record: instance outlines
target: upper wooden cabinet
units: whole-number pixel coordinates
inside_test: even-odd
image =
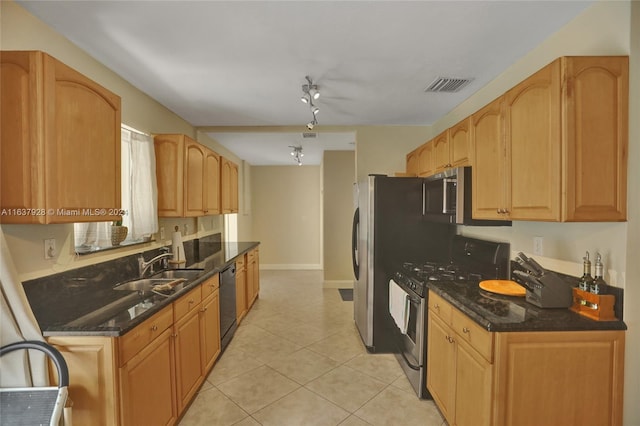
[[[433,154],[433,141],[429,141],[423,145],[419,149],[418,155],[419,163],[419,176],[425,177],[433,174],[435,169],[434,167]]]
[[[223,157],[221,157],[221,193],[222,213],[238,213],[238,165]]]
[[[451,167],[450,158],[450,151],[449,134],[448,129],[437,136],[431,141],[432,147],[433,164],[434,172],[439,172]]]
[[[449,164],[453,167],[458,167],[471,165],[471,139],[470,135],[471,121],[471,117],[468,117],[455,125],[448,130],[449,136]]]
[[[562,57],[545,67],[472,116],[473,176],[473,216],[478,219],[528,220],[540,221],[626,221],[626,186],[628,115],[628,57]]]
[[[47,54],[37,51],[1,51],[0,56],[0,164],[1,173],[0,192],[1,223],[60,223],[115,220],[121,217],[114,215],[121,206],[120,165],[121,135],[121,98]]]
[[[419,147],[417,149],[409,153],[406,157],[406,171],[407,175],[412,176],[417,176],[419,173]]]
[[[164,134],[155,136],[156,170],[158,189],[158,213],[160,217],[188,217],[220,214],[220,156],[206,147],[185,135],[179,134]]]

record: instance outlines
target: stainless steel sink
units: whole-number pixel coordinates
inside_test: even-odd
[[[169,270],[166,270],[156,274],[152,277],[153,279],[157,278],[161,278],[176,279],[183,278],[189,280],[194,279],[198,277],[203,273],[203,269],[173,269]]]
[[[149,292],[152,290],[154,286],[170,283],[176,280],[175,278],[148,278],[144,279],[139,279],[123,283],[113,288],[116,290],[134,291]]]

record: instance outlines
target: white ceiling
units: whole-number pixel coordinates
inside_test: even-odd
[[[306,74],[310,76],[320,88],[318,131],[325,125],[430,125],[486,84],[585,9],[592,1],[171,1],[19,1],[21,5],[128,81],[195,126],[303,126],[313,118],[310,109],[300,101]],[[213,136],[238,156],[253,164],[291,164],[288,146],[302,139],[298,133],[260,134],[227,133]],[[424,89],[438,76],[474,79],[458,93],[425,93]],[[319,149],[325,141],[334,149],[353,149],[353,134],[323,134],[315,143]],[[320,163],[311,154],[312,148],[304,142],[305,164]]]

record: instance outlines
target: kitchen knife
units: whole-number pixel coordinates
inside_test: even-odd
[[[540,276],[544,275],[545,271],[536,261],[531,258],[529,258],[521,252],[517,254],[524,264],[519,262],[520,264],[528,270],[535,276]],[[518,259],[516,257],[516,262]]]
[[[537,279],[536,277],[529,274],[523,271],[513,270],[512,273],[514,275],[521,278],[524,282],[523,285],[533,292],[537,289],[544,287],[544,284]]]

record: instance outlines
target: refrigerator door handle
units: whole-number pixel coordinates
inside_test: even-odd
[[[360,270],[358,262],[358,256],[359,222],[359,208],[356,208],[353,219],[352,232],[352,259],[354,275],[357,280],[359,280]]]

